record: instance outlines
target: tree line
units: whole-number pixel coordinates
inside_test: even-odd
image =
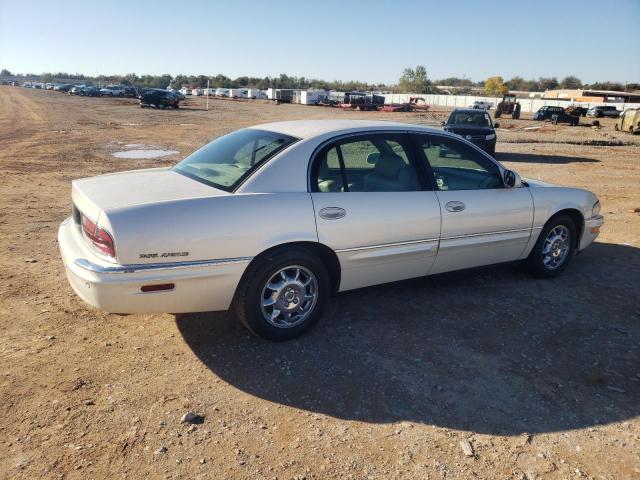
[[[586,84],[572,74],[559,80],[557,77],[542,77],[526,80],[518,75],[506,80],[498,76],[475,82],[466,78],[450,77],[431,81],[424,65],[419,65],[414,68],[405,68],[396,85],[376,84],[358,81],[330,81],[286,75],[258,77],[242,76],[233,79],[222,74],[213,76],[199,75],[138,75],[134,73],[123,75],[101,75],[92,77],[77,73],[73,74],[64,72],[35,74],[14,75],[7,69],[0,70],[0,77],[38,78],[40,82],[49,83],[68,81],[92,83],[132,85],[153,88],[205,88],[208,82],[211,88],[231,88],[244,87],[261,88],[320,89],[346,91],[353,90],[373,90],[403,93],[444,93],[435,86],[440,85],[456,87],[456,93],[470,93],[482,88],[487,95],[499,96],[509,90],[522,91],[542,91],[560,88],[567,89],[579,89],[584,88],[605,90],[626,91],[640,90],[640,83],[599,82]]]

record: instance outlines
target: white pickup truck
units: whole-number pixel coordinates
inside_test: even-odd
[[[485,101],[480,101],[476,100],[472,105],[469,105],[469,108],[485,110],[489,110],[494,106],[493,102]]]

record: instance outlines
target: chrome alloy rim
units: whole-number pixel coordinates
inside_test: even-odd
[[[549,232],[545,240],[542,252],[543,256],[543,263],[545,268],[549,270],[554,270],[561,266],[565,261],[570,250],[570,233],[568,228],[563,225],[558,225]]]
[[[283,268],[276,272],[268,281],[263,289],[261,297],[261,306],[262,314],[269,324],[279,328],[289,328],[294,327],[306,320],[316,305],[318,293],[318,286],[316,278],[312,272],[304,267],[296,265]]]

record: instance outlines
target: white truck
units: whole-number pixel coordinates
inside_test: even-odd
[[[469,108],[476,109],[487,110],[487,111],[491,109],[494,105],[493,102],[487,101],[481,101],[477,100],[471,105],[469,105]]]

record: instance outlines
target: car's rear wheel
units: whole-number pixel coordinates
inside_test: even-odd
[[[543,229],[534,247],[527,260],[527,266],[531,273],[539,277],[548,278],[558,276],[569,264],[575,252],[576,240],[576,227],[572,219],[566,215],[557,215],[548,221]]]
[[[246,272],[234,298],[234,306],[239,318],[248,329],[257,335],[272,341],[282,341],[297,337],[309,329],[319,320],[325,307],[330,290],[330,281],[326,267],[318,258],[305,249],[297,248],[291,250],[275,252],[251,264]]]

